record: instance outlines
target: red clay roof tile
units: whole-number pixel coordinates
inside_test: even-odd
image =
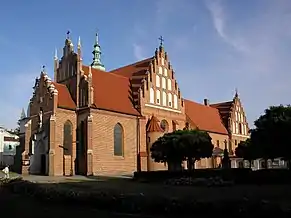
[[[186,114],[197,127],[202,130],[210,132],[224,134],[228,134],[228,133],[225,127],[222,122],[219,112],[217,109],[212,107],[203,105],[189,100],[184,100],[185,106],[185,110]]]
[[[149,66],[151,62],[153,59],[153,57],[152,57],[145,59],[141,61],[123,67],[110,71],[110,73],[115,74],[129,78],[133,77],[134,76],[141,76],[145,75],[145,74],[149,68]]]
[[[131,90],[131,86],[129,78],[106,72],[97,69],[91,68],[92,78],[92,83],[94,90],[94,103],[97,109],[101,109],[133,115],[139,116],[140,114],[134,106],[132,101]],[[83,66],[83,70],[87,76],[89,71],[89,66]]]
[[[58,107],[66,108],[71,109],[75,109],[76,107],[76,105],[72,98],[68,89],[66,85],[54,82],[53,83],[53,84],[58,91]]]

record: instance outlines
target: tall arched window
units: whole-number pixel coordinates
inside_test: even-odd
[[[156,87],[160,87],[160,76],[158,75],[156,75]]]
[[[123,149],[124,151],[124,141],[123,126],[122,128],[121,124],[117,123],[114,128],[114,155],[117,156],[123,156],[124,154]]]
[[[64,124],[63,135],[63,143],[64,155],[72,155],[72,145],[73,141],[72,136],[72,124],[69,120]]]
[[[150,103],[154,104],[155,103],[154,90],[153,88],[150,88]]]

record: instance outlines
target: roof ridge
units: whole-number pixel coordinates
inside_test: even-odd
[[[129,78],[122,75],[111,73],[106,71],[102,71],[97,69],[92,68],[91,71],[95,71],[96,70],[100,72],[100,73],[104,73],[105,74],[114,76],[123,78],[127,79]],[[88,67],[90,66],[84,65],[82,66],[84,67]]]
[[[118,68],[114,69],[108,72],[110,73],[114,73],[114,72],[122,69],[125,68],[136,65],[138,64],[154,58],[154,56],[148,58],[146,58],[137,62],[132,63]]]
[[[210,105],[214,105],[228,103],[232,103],[234,101],[232,100],[230,101],[228,101],[218,102],[210,104]]]

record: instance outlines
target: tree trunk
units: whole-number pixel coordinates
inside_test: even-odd
[[[268,159],[264,159],[265,165],[265,169],[268,169]]]
[[[193,169],[193,159],[189,157],[188,157],[187,161],[188,165],[188,171],[192,171]]]
[[[181,163],[168,162],[167,165],[168,163],[168,170],[171,171],[181,171],[182,169]]]

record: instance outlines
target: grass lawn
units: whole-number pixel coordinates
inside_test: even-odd
[[[11,217],[24,217],[37,218],[42,217],[42,218],[75,217],[87,217],[91,216],[91,217],[114,218],[126,218],[130,217],[133,218],[138,217],[140,218],[144,216],[127,214],[123,214],[103,211],[97,210],[93,208],[88,208],[64,206],[62,205],[50,204],[39,202],[27,197],[9,193],[4,191],[0,190],[0,209],[3,214],[8,211],[8,215]]]
[[[261,186],[255,185],[244,185],[225,187],[202,187],[180,186],[171,186],[160,184],[154,184],[136,182],[129,179],[100,179],[89,181],[85,181],[69,179],[59,183],[40,184],[43,186],[53,186],[60,189],[71,189],[83,192],[108,192],[113,194],[142,195],[153,199],[162,197],[171,198],[194,198],[200,201],[214,201],[225,200],[240,199],[245,197],[256,200],[257,199],[261,199],[278,202],[291,203],[291,185],[265,185]]]
[[[110,195],[120,194],[133,195],[141,195],[148,200],[152,202],[159,202],[161,197],[178,199],[189,198],[199,201],[210,202],[208,201],[220,202],[227,200],[239,200],[245,197],[251,200],[265,200],[280,204],[284,208],[290,208],[291,204],[291,186],[287,185],[266,185],[262,186],[250,185],[241,186],[219,187],[206,187],[176,186],[168,186],[161,184],[156,184],[142,183],[126,179],[96,178],[89,181],[71,177],[71,178],[56,179],[56,183],[52,183],[51,179],[49,183],[42,181],[38,181],[39,185],[45,187],[49,188],[53,187],[62,190],[72,190],[80,192],[86,192],[95,193],[104,192]],[[75,216],[83,216],[100,215],[100,217],[143,217],[138,215],[132,216],[133,215],[115,214],[108,212],[101,212],[95,209],[95,206],[86,208],[53,203],[46,203],[22,196],[13,194],[0,190],[0,209],[5,210],[9,210],[10,215],[15,216],[20,215],[24,215],[24,213],[29,213],[31,218],[38,217],[40,213],[42,217]]]

